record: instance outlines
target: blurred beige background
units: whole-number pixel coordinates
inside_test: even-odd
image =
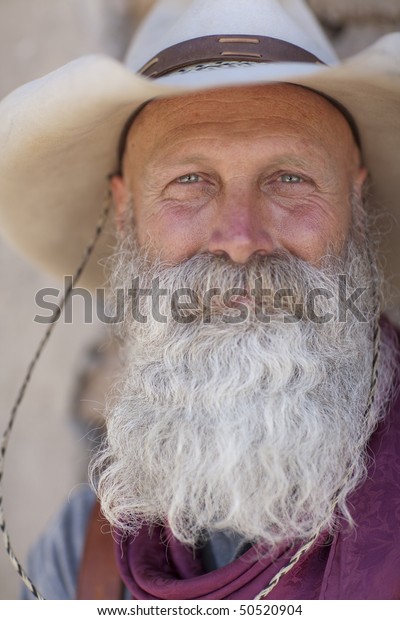
[[[58,325],[29,388],[18,417],[7,458],[5,477],[5,508],[14,550],[24,563],[29,547],[74,486],[85,481],[90,442],[86,440],[74,421],[72,396],[89,347],[96,343],[101,332],[98,325],[83,325],[82,313],[78,303],[73,325]],[[82,54],[101,51],[122,59],[131,32],[153,0],[0,0],[0,97],[27,81],[43,74]],[[33,322],[37,309],[34,302],[35,293],[41,288],[60,286],[52,278],[40,272],[0,238],[0,351],[1,361],[0,384],[0,430],[7,424],[7,416],[34,350],[44,332],[44,326]],[[308,0],[321,18],[340,55],[344,57],[361,49],[386,32],[400,30],[400,0]],[[20,582],[4,551],[0,547],[0,600],[18,599]]]

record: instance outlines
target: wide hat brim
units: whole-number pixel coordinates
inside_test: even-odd
[[[400,34],[392,34],[385,37],[363,52],[339,64],[330,67],[308,63],[276,63],[220,68],[214,71],[176,73],[157,80],[151,80],[138,76],[121,63],[102,54],[83,57],[44,77],[20,88],[0,102],[0,228],[5,236],[31,259],[58,277],[74,273],[98,222],[108,185],[108,175],[116,170],[118,140],[125,122],[134,109],[149,100],[213,88],[284,82],[305,86],[321,92],[343,104],[353,116],[360,131],[364,161],[371,174],[375,205],[392,216],[386,221],[382,244],[386,270],[394,287],[400,272],[400,230],[396,221],[399,213],[398,180],[400,172]],[[91,289],[104,283],[103,261],[112,251],[114,240],[113,222],[109,221],[106,232],[102,236],[81,281]]]

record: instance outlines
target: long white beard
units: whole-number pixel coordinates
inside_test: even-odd
[[[224,324],[218,311],[209,324],[201,320],[200,311],[193,323],[159,322],[151,318],[151,298],[141,298],[141,312],[150,316],[144,325],[127,316],[122,329],[127,367],[107,410],[107,439],[102,451],[95,458],[91,467],[104,514],[113,525],[132,535],[142,522],[168,523],[174,535],[183,542],[194,546],[205,533],[230,529],[249,541],[263,542],[272,547],[284,541],[305,540],[321,527],[333,528],[336,522],[333,498],[337,496],[339,513],[351,522],[345,500],[365,476],[365,447],[380,415],[377,405],[366,420],[365,415],[370,387],[373,350],[371,296],[370,289],[358,304],[370,321],[361,324],[349,312],[346,322],[331,321],[321,325],[305,319],[287,324],[277,317],[269,324],[259,323],[250,309],[250,319],[240,324]],[[262,273],[265,288],[275,290],[291,287],[302,301],[310,289],[323,288],[334,294],[327,308],[337,312],[339,282],[333,273],[348,273],[356,286],[371,286],[370,260],[350,240],[342,269],[334,258],[321,270],[290,256],[255,260],[241,268],[215,256],[197,256],[173,268],[148,260],[132,241],[124,241],[118,250],[113,279],[115,289],[128,288],[139,273],[142,287],[151,288],[152,277],[160,277],[160,287],[172,291],[189,286],[202,300],[205,291],[215,284],[226,290],[238,285],[247,287]],[[162,313],[170,315],[170,296],[159,299]],[[380,385],[381,403],[387,386]],[[390,372],[384,374],[390,384]]]

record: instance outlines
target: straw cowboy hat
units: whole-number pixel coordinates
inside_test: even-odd
[[[135,36],[124,64],[104,55],[85,56],[40,79],[19,88],[0,103],[0,228],[5,236],[33,260],[58,276],[73,273],[96,226],[110,174],[117,169],[117,147],[122,128],[133,111],[148,100],[216,87],[287,82],[315,89],[343,105],[354,118],[360,132],[363,155],[372,177],[374,198],[379,207],[396,216],[400,167],[400,33],[388,35],[360,54],[340,63],[313,14],[302,0],[162,0],[155,5]],[[112,221],[86,270],[84,283],[89,286],[101,285],[104,279],[99,259],[108,255],[112,247]],[[394,223],[391,232],[385,232],[384,243],[390,275],[400,272],[400,247],[399,230]]]

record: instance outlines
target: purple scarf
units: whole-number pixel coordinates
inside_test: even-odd
[[[350,497],[349,505],[357,527],[353,530],[345,526],[330,539],[322,535],[312,548],[289,573],[285,575],[267,598],[274,600],[350,600],[400,600],[400,396],[392,405],[389,413],[371,438],[370,453],[374,457],[369,469],[367,481]],[[297,549],[280,548],[274,555],[260,554],[260,548],[253,548],[231,564],[203,575],[201,561],[193,557],[193,552],[178,542],[167,528],[143,527],[135,539],[120,540],[116,545],[117,561],[122,578],[133,598],[137,600],[218,600],[229,599],[250,600],[255,598],[292,556]]]

